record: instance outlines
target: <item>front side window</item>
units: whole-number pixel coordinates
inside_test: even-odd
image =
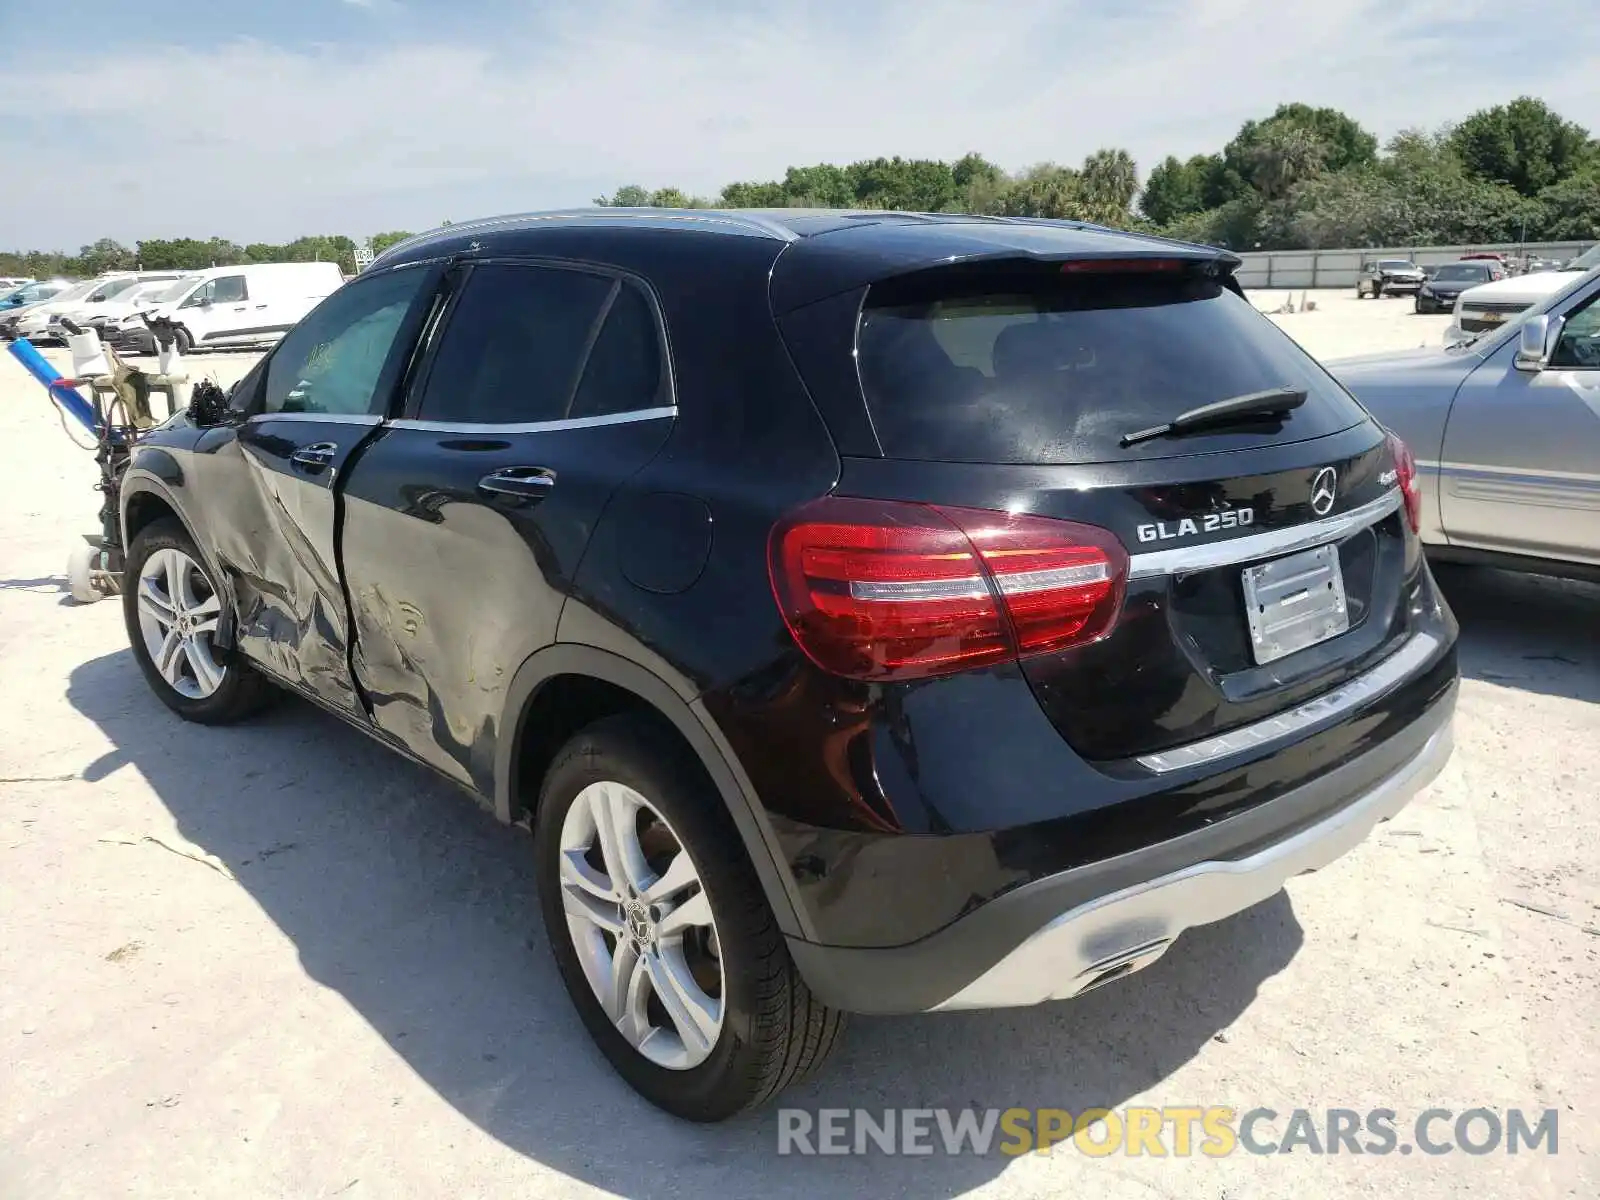
[[[249,299],[245,276],[241,275],[216,278],[212,283],[214,303],[236,303]]]
[[[191,308],[200,307],[212,302],[215,290],[215,280],[209,280],[194,291],[189,296],[180,306],[180,308]]]
[[[285,336],[268,363],[262,411],[287,414],[357,415],[380,413],[388,399],[377,388],[406,316],[431,277],[429,268],[416,266],[362,279],[335,292]]]
[[[1600,293],[1570,315],[1564,323],[1556,346],[1549,362],[1552,368],[1573,369],[1600,369]]]
[[[425,420],[482,424],[523,424],[564,420],[570,415],[583,367],[620,295],[618,280],[582,271],[526,265],[490,263],[474,266],[448,321],[422,395],[418,416]],[[612,403],[606,388],[596,386],[586,403]]]

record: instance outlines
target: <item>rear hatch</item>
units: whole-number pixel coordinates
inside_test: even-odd
[[[1382,431],[1332,378],[1241,297],[1221,261],[1179,258],[1082,262],[996,261],[915,271],[874,283],[851,298],[859,395],[880,453],[846,453],[837,495],[936,506],[970,533],[973,510],[1056,519],[1109,530],[1127,551],[1115,621],[1083,642],[1022,656],[1022,670],[1052,723],[1080,755],[1101,762],[1151,754],[1278,713],[1357,675],[1397,648],[1407,635],[1407,595],[1419,563],[1415,539],[1407,539],[1394,451]],[[1162,435],[1149,432],[1201,406],[1261,393],[1291,398],[1272,411]],[[809,358],[826,341],[811,318],[783,323],[812,389],[840,385],[841,373]],[[842,449],[861,450],[859,434],[842,429]],[[818,401],[843,426],[842,408]]]

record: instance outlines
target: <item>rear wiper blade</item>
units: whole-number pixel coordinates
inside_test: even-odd
[[[1128,447],[1144,441],[1189,431],[1197,428],[1272,415],[1282,415],[1304,404],[1307,398],[1307,390],[1282,387],[1242,395],[1214,402],[1185,411],[1167,423],[1122,435],[1121,446]]]

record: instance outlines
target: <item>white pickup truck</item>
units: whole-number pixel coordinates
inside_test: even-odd
[[[1561,271],[1549,271],[1510,277],[1467,289],[1459,295],[1454,306],[1452,323],[1444,336],[1447,345],[1497,327],[1516,318],[1519,314],[1567,285],[1590,268],[1600,264],[1600,243],[1569,262]]]

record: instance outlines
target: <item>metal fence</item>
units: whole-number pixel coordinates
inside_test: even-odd
[[[1241,253],[1243,265],[1235,274],[1245,288],[1354,288],[1363,263],[1381,259],[1406,259],[1422,266],[1454,262],[1467,253],[1498,252],[1510,259],[1533,257],[1565,261],[1585,251],[1595,243],[1587,241],[1566,242],[1394,247],[1370,249],[1338,249]]]

